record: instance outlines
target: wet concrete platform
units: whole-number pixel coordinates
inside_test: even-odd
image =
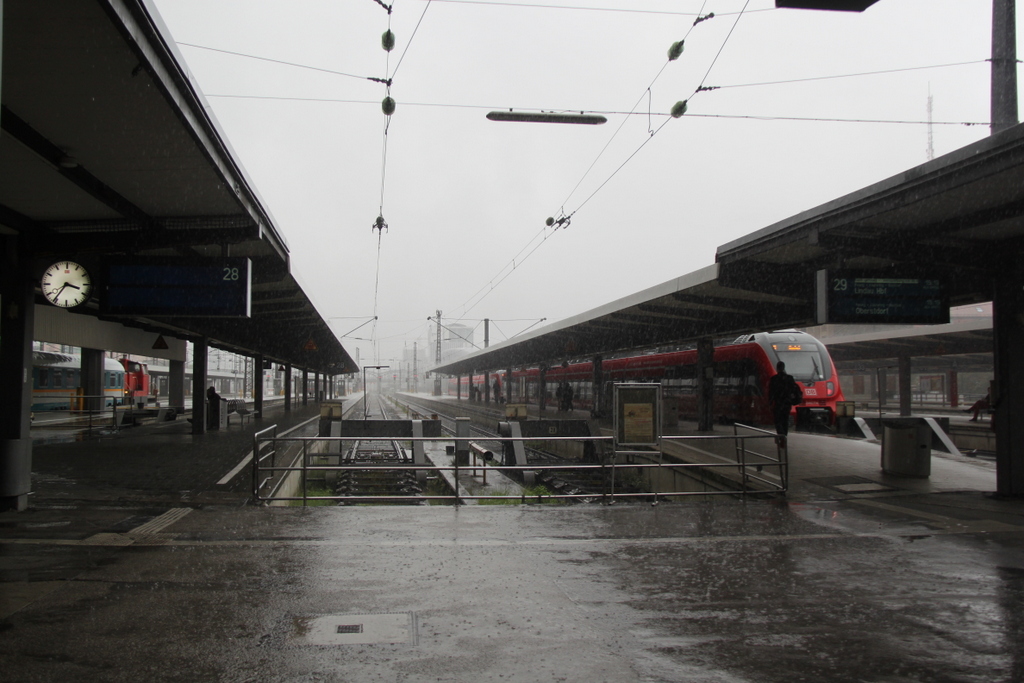
[[[807,435],[791,437],[792,490],[786,498],[719,498],[641,505],[257,508],[245,506],[246,477],[217,485],[248,450],[238,432],[127,437],[121,444],[67,444],[37,451],[38,491],[28,512],[0,514],[0,681],[701,681],[1024,681],[1024,502],[993,499],[994,465],[935,453],[930,480],[892,478],[878,471],[878,445]],[[161,463],[119,480],[131,457]],[[292,427],[309,418],[300,411],[288,417]]]

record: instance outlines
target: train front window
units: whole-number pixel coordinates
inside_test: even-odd
[[[780,361],[785,362],[786,372],[793,376],[796,380],[805,382],[820,381],[831,379],[831,365],[828,361],[828,357],[823,348],[816,343],[803,341],[796,343],[792,342],[782,343],[776,343],[772,345]]]

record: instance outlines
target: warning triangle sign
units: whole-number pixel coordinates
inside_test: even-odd
[[[162,335],[158,335],[151,349],[160,350],[167,350],[169,347],[166,341]]]
[[[311,337],[304,346],[304,350],[309,351],[317,351],[318,347],[315,342]]]

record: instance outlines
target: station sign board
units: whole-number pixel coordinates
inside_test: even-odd
[[[894,276],[868,272],[836,270],[818,270],[816,286],[817,306],[817,323],[888,324],[941,324],[950,323],[948,284],[940,277]]]
[[[214,258],[210,259],[157,257],[112,259],[106,265],[100,299],[101,312],[110,315],[134,315],[150,317],[222,317],[251,318],[252,267],[250,259],[241,257]]]

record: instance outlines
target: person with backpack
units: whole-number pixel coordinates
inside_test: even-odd
[[[776,366],[777,374],[769,379],[768,396],[775,423],[777,434],[785,439],[788,434],[789,419],[792,407],[799,404],[803,401],[803,393],[793,377],[785,372],[785,362],[779,361]]]

